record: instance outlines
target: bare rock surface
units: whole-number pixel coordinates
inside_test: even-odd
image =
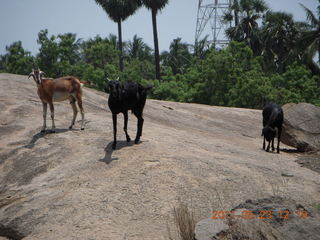
[[[250,239],[261,239],[269,240],[273,239],[296,240],[302,239],[315,240],[319,239],[320,233],[320,215],[315,208],[307,208],[291,199],[288,199],[280,197],[272,197],[268,198],[255,200],[248,200],[237,206],[234,210],[239,212],[235,216],[240,217],[240,221],[242,221],[242,228],[246,229],[246,232],[242,232],[242,235],[246,236]],[[258,224],[261,227],[257,228]]]
[[[167,225],[172,225],[172,209],[179,201],[192,206],[199,220],[210,217],[213,209],[229,210],[248,199],[258,199],[276,196],[287,197],[308,207],[320,202],[320,173],[301,167],[295,161],[300,154],[283,152],[276,154],[262,151],[262,140],[260,135],[262,126],[261,111],[255,110],[147,100],[144,116],[145,122],[141,144],[126,143],[123,131],[123,117],[118,117],[118,145],[115,151],[111,150],[112,132],[112,118],[107,106],[107,94],[84,88],[84,106],[86,113],[86,125],[84,131],[79,130],[80,126],[78,121],[74,130],[67,130],[72,118],[72,109],[68,102],[55,103],[57,134],[40,134],[42,123],[42,106],[36,92],[36,85],[25,76],[0,73],[0,236],[13,239],[108,239],[153,240],[168,239]],[[137,123],[134,115],[129,115],[129,134],[134,137]],[[51,126],[50,116],[46,125]]]
[[[213,219],[205,219],[197,223],[195,234],[196,240],[210,240],[243,239],[266,240],[298,240],[303,239],[314,240],[318,240],[320,235],[320,214],[315,208],[307,208],[291,199],[279,197],[271,197],[267,198],[254,200],[247,200],[228,212],[228,215],[225,213],[214,214]]]
[[[221,219],[216,219],[208,218],[200,221],[196,224],[195,231],[195,236],[196,240],[210,240],[215,239],[217,235],[223,231],[227,231],[229,228],[229,227],[225,222],[225,221]]]
[[[315,152],[320,151],[320,107],[315,106],[311,104],[305,103],[301,103],[297,104],[293,103],[288,103],[290,104],[286,104],[282,107],[284,112],[284,118],[283,133],[281,137],[281,141],[286,144],[295,148],[299,151],[305,152],[308,151],[313,151]]]

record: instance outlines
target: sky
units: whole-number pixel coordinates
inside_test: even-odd
[[[106,14],[101,7],[96,4],[94,0],[4,0],[0,0],[0,54],[6,53],[6,47],[16,41],[21,41],[24,48],[34,54],[38,53],[37,35],[40,30],[48,29],[49,36],[64,33],[76,33],[78,38],[86,40],[99,35],[103,37],[109,36],[110,33],[117,35],[117,24],[108,18]],[[169,4],[158,15],[157,20],[160,51],[168,50],[172,40],[180,36],[183,42],[194,43],[195,35],[197,12],[199,0],[169,0]],[[142,38],[149,46],[153,47],[153,37],[151,16],[151,12],[144,8],[140,8],[136,13],[125,21],[122,26],[123,40],[131,40],[135,34]],[[301,3],[310,9],[315,12],[319,0],[265,0],[269,7],[275,11],[283,11],[293,14],[295,20],[306,20],[305,12],[298,3]]]

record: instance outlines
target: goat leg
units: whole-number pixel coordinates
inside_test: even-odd
[[[280,151],[279,149],[281,134],[282,130],[282,126],[280,127],[278,127],[278,138],[277,149],[277,153],[281,152]]]
[[[81,126],[81,130],[84,130],[84,111],[82,103],[81,93],[79,93],[76,95],[78,106],[79,107],[82,119]]]
[[[137,128],[137,134],[135,140],[135,144],[138,144],[140,140],[141,134],[142,136],[142,131],[144,119],[140,116],[138,119]]]
[[[115,114],[112,115],[113,121],[113,129],[114,137],[114,141],[112,145],[112,149],[116,149],[117,142],[116,138],[117,130],[117,115]]]
[[[275,149],[274,144],[274,137],[272,140],[272,151],[276,150]]]
[[[265,137],[263,137],[263,150],[265,150]]]
[[[43,126],[41,132],[45,132],[46,128],[46,124],[47,110],[47,103],[43,103],[45,102],[41,103],[43,104]]]
[[[269,152],[270,148],[270,141],[268,141],[268,145],[266,151]]]
[[[73,117],[70,127],[69,125],[69,129],[72,129],[73,125],[74,126],[78,111],[76,106],[74,100],[71,101],[74,101],[69,103],[71,104],[73,111]]]
[[[51,113],[52,125],[52,132],[55,132],[55,128],[54,115],[54,106],[52,102],[49,103]]]
[[[124,118],[124,130],[126,137],[127,142],[130,142],[131,141],[130,137],[127,132],[128,118],[128,112],[123,112]]]

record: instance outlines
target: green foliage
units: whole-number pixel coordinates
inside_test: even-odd
[[[152,96],[150,97],[153,97],[157,99],[170,101],[187,102],[191,102],[193,101],[194,89],[190,87],[187,83],[188,79],[187,80],[187,75],[182,75],[178,74],[174,76],[172,76],[164,77],[162,82],[153,82],[154,88],[152,92]]]
[[[130,59],[137,59],[141,61],[147,60],[148,61],[152,61],[152,49],[145,43],[144,43],[142,38],[140,38],[136,35],[134,35],[133,40],[128,42],[125,47],[127,56]]]
[[[71,66],[75,64],[80,61],[80,45],[79,40],[76,39],[76,35],[71,33],[61,34],[57,36],[52,35],[51,37],[48,37],[48,30],[41,30],[38,35],[38,41],[37,41],[40,46],[39,51],[37,58],[38,67],[44,71],[47,75],[53,77],[57,77],[63,75],[69,75]]]
[[[318,105],[320,104],[319,95],[320,97],[320,88],[319,90],[320,77],[315,75],[313,77],[311,73],[306,67],[301,65],[294,64],[289,66],[287,71],[283,75],[276,74],[270,77],[271,84],[275,87],[276,91],[274,91],[273,96],[274,101],[279,103],[284,104],[288,102],[296,102],[294,103],[303,102],[307,102]]]
[[[126,62],[126,66],[124,71],[122,72],[120,78],[124,81],[131,81],[138,82],[142,79],[153,79],[154,73],[154,66],[151,62],[146,60],[142,61],[140,61],[137,59],[131,59],[130,61]]]
[[[173,73],[176,74],[184,74],[190,65],[191,61],[191,53],[190,53],[188,48],[188,44],[184,43],[181,42],[181,38],[176,38],[178,39],[174,39],[170,46],[169,52],[163,52],[161,58],[162,56],[162,62],[163,66],[167,66],[171,68]]]
[[[97,4],[101,6],[106,12],[111,19],[115,22],[123,21],[128,17],[134,13],[141,5],[141,4],[140,0],[120,0],[122,1],[116,0],[95,0]]]
[[[263,47],[263,54],[266,64],[267,71],[273,69],[280,73],[284,72],[287,65],[291,63],[295,56],[296,52],[295,46],[297,41],[298,34],[298,30],[292,15],[286,13],[280,12],[268,12],[265,17],[264,22],[262,29]]]
[[[284,72],[279,72],[271,70],[265,71],[266,56],[257,56],[252,48],[245,42],[230,42],[227,48],[219,50],[198,46],[198,53],[191,54],[187,45],[178,38],[173,40],[169,51],[163,54],[162,73],[162,81],[152,79],[155,73],[154,64],[151,54],[151,49],[137,36],[127,44],[124,72],[120,72],[118,65],[119,55],[115,45],[114,37],[105,38],[97,37],[84,41],[78,40],[75,34],[60,34],[56,36],[48,36],[48,30],[40,31],[38,36],[39,52],[36,57],[32,57],[28,51],[24,50],[20,42],[14,43],[7,48],[7,53],[1,57],[0,66],[0,71],[23,74],[28,74],[36,64],[50,77],[59,77],[65,75],[73,75],[87,82],[89,86],[99,90],[103,90],[107,78],[112,79],[119,77],[122,82],[134,81],[144,85],[154,85],[149,97],[163,100],[185,102],[191,102],[223,106],[254,108],[261,108],[265,99],[281,104],[292,102],[307,102],[320,105],[320,75],[313,75],[307,66],[298,61],[289,61]]]
[[[156,11],[158,11],[162,9],[168,4],[169,0],[142,0],[143,5],[149,9]]]
[[[16,42],[15,42],[6,48],[7,53],[0,58],[0,71],[18,74],[29,74],[33,66],[34,61],[34,57],[31,56],[30,52],[26,51],[22,46],[22,44],[20,41]]]
[[[90,39],[82,44],[83,52],[83,57],[85,62],[92,65],[96,68],[102,68],[107,64],[114,64],[114,65],[118,63],[119,56],[118,52],[115,48],[112,41],[111,42],[108,38],[104,39],[103,39],[98,36],[94,39]]]

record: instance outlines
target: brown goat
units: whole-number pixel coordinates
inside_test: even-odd
[[[75,102],[77,102],[82,116],[81,130],[84,130],[84,112],[82,104],[82,84],[79,79],[72,76],[68,76],[55,79],[49,78],[41,78],[45,74],[39,69],[33,69],[28,78],[32,76],[37,85],[38,90],[37,91],[39,97],[42,102],[43,106],[43,127],[41,132],[45,132],[46,126],[47,104],[49,104],[50,109],[51,113],[52,125],[52,130],[55,131],[54,114],[54,107],[53,102],[58,102],[63,101],[69,99],[71,105],[73,110],[73,118],[71,124],[69,128],[70,130],[74,126],[76,118],[78,111]]]

